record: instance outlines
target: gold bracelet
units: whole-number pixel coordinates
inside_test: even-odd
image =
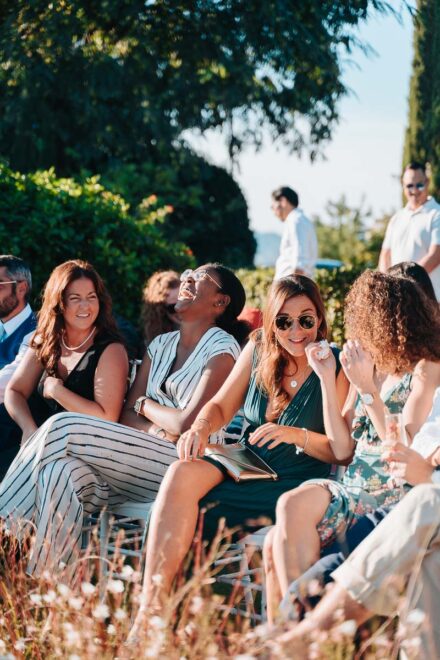
[[[300,429],[304,432],[304,443],[303,447],[296,445],[296,452],[297,454],[304,453],[310,438],[308,428],[307,430],[304,426]]]
[[[210,420],[209,420],[205,418],[198,418],[194,421],[194,425],[195,424],[199,422],[205,422],[208,426],[209,427],[208,431],[208,435],[211,435],[212,431],[212,426]]]

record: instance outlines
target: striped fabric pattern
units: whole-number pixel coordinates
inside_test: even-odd
[[[0,485],[0,515],[14,534],[21,538],[26,531],[26,521],[35,528],[35,540],[28,567],[29,574],[39,575],[45,570],[73,562],[79,555],[84,517],[107,506],[130,500],[144,502],[153,502],[168,466],[177,459],[176,447],[171,442],[120,424],[81,414],[65,412],[51,416],[24,444]],[[167,377],[175,356],[180,333],[168,333],[154,340],[148,349],[152,362],[146,394],[164,405],[185,409],[209,360],[215,356],[226,352],[237,359],[240,349],[232,336],[217,328],[211,328],[201,339],[183,367]],[[166,379],[166,394],[160,387]]]

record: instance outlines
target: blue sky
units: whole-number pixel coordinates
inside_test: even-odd
[[[360,36],[374,48],[376,55],[365,56],[361,51],[355,52],[352,58],[356,65],[347,67],[344,78],[353,93],[340,102],[341,119],[332,140],[325,149],[326,160],[311,164],[306,155],[300,158],[268,143],[258,154],[249,149],[239,157],[239,169],[233,173],[247,199],[252,230],[281,232],[281,224],[272,215],[270,209],[270,192],[280,185],[290,185],[300,194],[300,204],[308,216],[318,214],[325,221],[325,207],[328,200],[336,201],[344,193],[350,205],[358,205],[365,197],[365,207],[373,210],[374,216],[379,217],[398,208],[401,200],[399,178],[401,168],[402,148],[407,116],[407,104],[412,53],[412,23],[410,15],[405,12],[402,25],[393,16],[377,16],[361,27]],[[222,136],[218,134],[211,134],[203,139],[191,139],[192,144],[213,163],[226,165],[227,157]]]

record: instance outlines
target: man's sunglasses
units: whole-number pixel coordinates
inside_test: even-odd
[[[425,183],[418,183],[414,184],[410,183],[411,184],[406,184],[405,187],[407,190],[411,190],[415,188],[420,191],[422,191],[425,189],[426,185]]]
[[[317,319],[316,315],[308,314],[304,314],[298,317],[292,317],[288,315],[280,315],[275,318],[275,326],[278,331],[284,332],[290,330],[294,324],[295,320],[297,320],[301,328],[308,330],[312,329],[316,325]]]

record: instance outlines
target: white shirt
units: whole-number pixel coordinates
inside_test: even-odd
[[[18,352],[15,358],[12,362],[0,369],[0,403],[4,403],[4,396],[6,387],[13,374],[17,368],[29,346],[30,340],[34,332],[32,331],[24,336]],[[13,333],[31,314],[32,310],[28,303],[25,308],[18,314],[3,324],[5,332],[5,338]]]
[[[425,458],[431,456],[440,446],[440,386],[436,391],[434,396],[432,409],[426,421],[414,438],[411,448],[418,452]],[[435,483],[440,483],[440,472],[435,470],[431,479]]]
[[[391,250],[391,260],[390,265],[394,265],[403,261],[414,261],[419,262],[427,253],[430,247],[434,245],[440,245],[440,205],[430,196],[425,204],[415,210],[411,210],[408,205],[399,211],[391,218],[386,231],[383,248]],[[440,300],[440,265],[429,273],[433,284],[437,299]]]
[[[285,219],[284,224],[279,256],[276,262],[275,271],[275,280],[292,274],[297,269],[302,269],[307,276],[313,278],[315,265],[318,255],[318,247],[316,233],[313,224],[304,214],[301,209],[297,208],[291,211]]]

